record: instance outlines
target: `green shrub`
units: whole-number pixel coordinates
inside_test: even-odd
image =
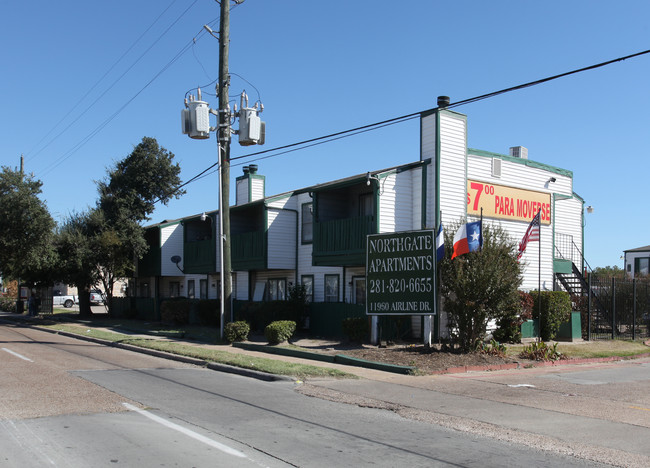
[[[347,336],[350,341],[357,342],[362,342],[367,339],[369,333],[369,329],[368,320],[366,317],[358,317],[354,318],[345,318],[342,322],[342,330],[345,336]]]
[[[541,309],[542,311],[540,323],[540,333],[543,341],[555,340],[561,324],[569,321],[571,314],[571,302],[569,294],[564,291],[542,291],[541,298]],[[539,308],[538,291],[532,291],[532,295],[534,299],[533,318],[540,319]]]
[[[263,331],[271,322],[287,320],[300,323],[300,317],[304,312],[304,306],[300,305],[297,301],[267,301],[263,302],[247,302],[242,305],[235,317],[236,320],[249,322],[252,331]]]
[[[506,358],[507,347],[503,344],[493,339],[489,344],[482,342],[478,344],[477,350],[480,354],[484,354],[497,356]]]
[[[4,297],[0,297],[0,311],[7,312],[15,312],[16,310],[16,300],[12,298]]]
[[[526,346],[519,356],[525,359],[529,359],[537,361],[554,361],[566,359],[568,358],[558,351],[557,348],[558,343],[554,343],[553,347],[549,347],[544,341],[532,343],[531,345]]]
[[[278,344],[288,340],[292,336],[296,329],[296,323],[293,321],[284,320],[282,321],[276,321],[266,326],[264,330],[264,334],[270,345],[271,344]]]
[[[248,335],[250,331],[250,327],[247,322],[241,321],[226,323],[224,327],[224,334],[226,338],[230,343],[242,341],[246,341],[248,339]]]
[[[162,322],[177,325],[185,325],[189,323],[189,317],[191,305],[190,300],[183,298],[174,298],[166,300],[161,303],[161,318]]]

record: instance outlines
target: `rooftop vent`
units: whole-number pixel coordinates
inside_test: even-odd
[[[515,147],[510,147],[510,156],[513,157],[524,159],[528,159],[528,149],[522,146],[513,146]]]
[[[438,96],[437,99],[437,106],[440,108],[445,108],[449,106],[450,104],[450,97],[448,96]]]

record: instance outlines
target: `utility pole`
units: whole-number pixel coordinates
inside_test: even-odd
[[[230,8],[230,0],[220,0],[219,64],[219,76],[217,94],[219,98],[218,126],[217,134],[219,153],[220,185],[221,185],[219,215],[221,219],[222,230],[221,235],[222,248],[221,271],[221,292],[222,314],[220,322],[221,332],[223,338],[224,322],[226,317],[231,318],[231,299],[232,293],[230,223],[229,203],[230,173],[230,146],[231,138],[229,98],[229,90],[230,80],[228,68],[229,46],[229,36],[230,24],[229,20]]]
[[[229,203],[230,175],[230,154],[231,134],[235,133],[239,135],[239,145],[246,146],[265,143],[265,124],[258,116],[263,110],[263,104],[258,100],[252,107],[248,107],[248,97],[244,91],[241,95],[242,107],[238,113],[235,104],[235,111],[231,113],[229,102],[229,94],[230,78],[228,69],[230,0],[216,0],[220,5],[219,58],[219,77],[216,90],[219,101],[219,110],[210,109],[207,101],[202,101],[200,88],[197,88],[197,99],[192,95],[185,99],[185,109],[181,111],[182,132],[194,139],[208,139],[211,132],[216,130],[218,145],[219,175],[219,214],[220,226],[219,247],[221,260],[220,270],[221,280],[220,335],[223,339],[225,319],[232,320],[232,271]],[[217,115],[217,127],[209,127],[209,114]],[[232,132],[231,127],[232,118],[239,118],[239,130]],[[204,27],[213,37],[217,37],[206,24]],[[245,0],[233,0],[238,6]]]

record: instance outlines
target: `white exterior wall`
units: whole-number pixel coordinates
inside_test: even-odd
[[[422,118],[421,123],[421,160],[432,159],[427,168],[427,205],[426,224],[428,228],[435,228],[435,221],[438,215],[435,213],[436,199],[435,181],[436,175],[436,149],[439,142],[440,149],[440,208],[443,224],[458,221],[465,213],[466,185],[466,152],[467,133],[466,116],[443,110]],[[440,141],[438,142],[436,126],[438,118],[440,130]]]
[[[421,208],[421,168],[400,172],[394,172],[388,175],[380,175],[379,188],[379,233],[385,233],[414,230],[420,228]]]
[[[240,205],[245,204],[249,202],[249,182],[247,178],[236,180],[236,205]]]
[[[170,261],[173,256],[181,256],[181,262],[177,265],[183,270],[183,225],[179,222],[177,223],[161,227],[161,276],[177,276],[182,274],[175,264]]]
[[[299,222],[298,206],[296,201],[297,197],[289,197],[278,200],[274,200],[267,205],[268,252],[268,269],[290,269],[292,270],[296,268],[296,260],[297,230],[296,223]]]
[[[542,244],[530,243],[522,257],[524,268],[523,282],[521,288],[526,290],[537,289],[539,282],[539,250],[541,246],[541,289],[552,290],[554,281],[553,258],[559,256],[554,245],[554,232],[572,236],[576,247],[583,253],[582,238],[582,201],[572,193],[573,181],[572,177],[538,166],[534,163],[529,164],[525,161],[515,161],[502,158],[501,177],[493,177],[492,172],[492,158],[483,156],[468,155],[468,178],[485,182],[548,193],[551,201],[552,221],[550,225],[542,224],[540,235]],[[516,242],[520,241],[528,226],[529,222],[517,221],[492,220],[488,221],[501,224],[510,234]],[[575,254],[574,262],[580,267],[579,260]],[[555,182],[551,182],[551,177],[556,178]]]
[[[233,281],[233,295],[234,299],[241,300],[248,300],[249,282],[249,275],[247,271],[240,271],[235,273],[235,277]]]
[[[430,229],[435,228],[436,215],[435,211],[436,199],[437,195],[435,190],[436,164],[436,129],[437,113],[421,118],[421,133],[420,138],[421,152],[420,159],[423,161],[429,160],[425,170],[427,175],[426,178],[427,182],[426,189],[426,227]]]
[[[251,200],[249,201],[254,201],[262,199],[265,197],[265,180],[263,176],[255,176],[254,174],[251,178]]]
[[[443,224],[457,221],[466,214],[466,141],[467,137],[466,130],[466,121],[464,117],[450,112],[441,111],[440,116],[440,205]]]
[[[578,253],[574,249],[578,249],[580,253],[585,254],[582,241],[583,201],[573,196],[569,198],[560,197],[556,196],[554,204],[555,210],[555,214],[554,218],[555,224],[556,244],[559,248],[559,252],[555,251],[555,257],[572,260],[579,269],[582,263]],[[558,242],[560,235],[565,236],[571,236],[574,247],[571,252]]]

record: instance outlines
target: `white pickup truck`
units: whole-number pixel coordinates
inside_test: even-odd
[[[54,291],[53,296],[53,306],[63,306],[67,308],[71,307],[78,302],[78,297],[73,295],[62,295],[60,291]]]

